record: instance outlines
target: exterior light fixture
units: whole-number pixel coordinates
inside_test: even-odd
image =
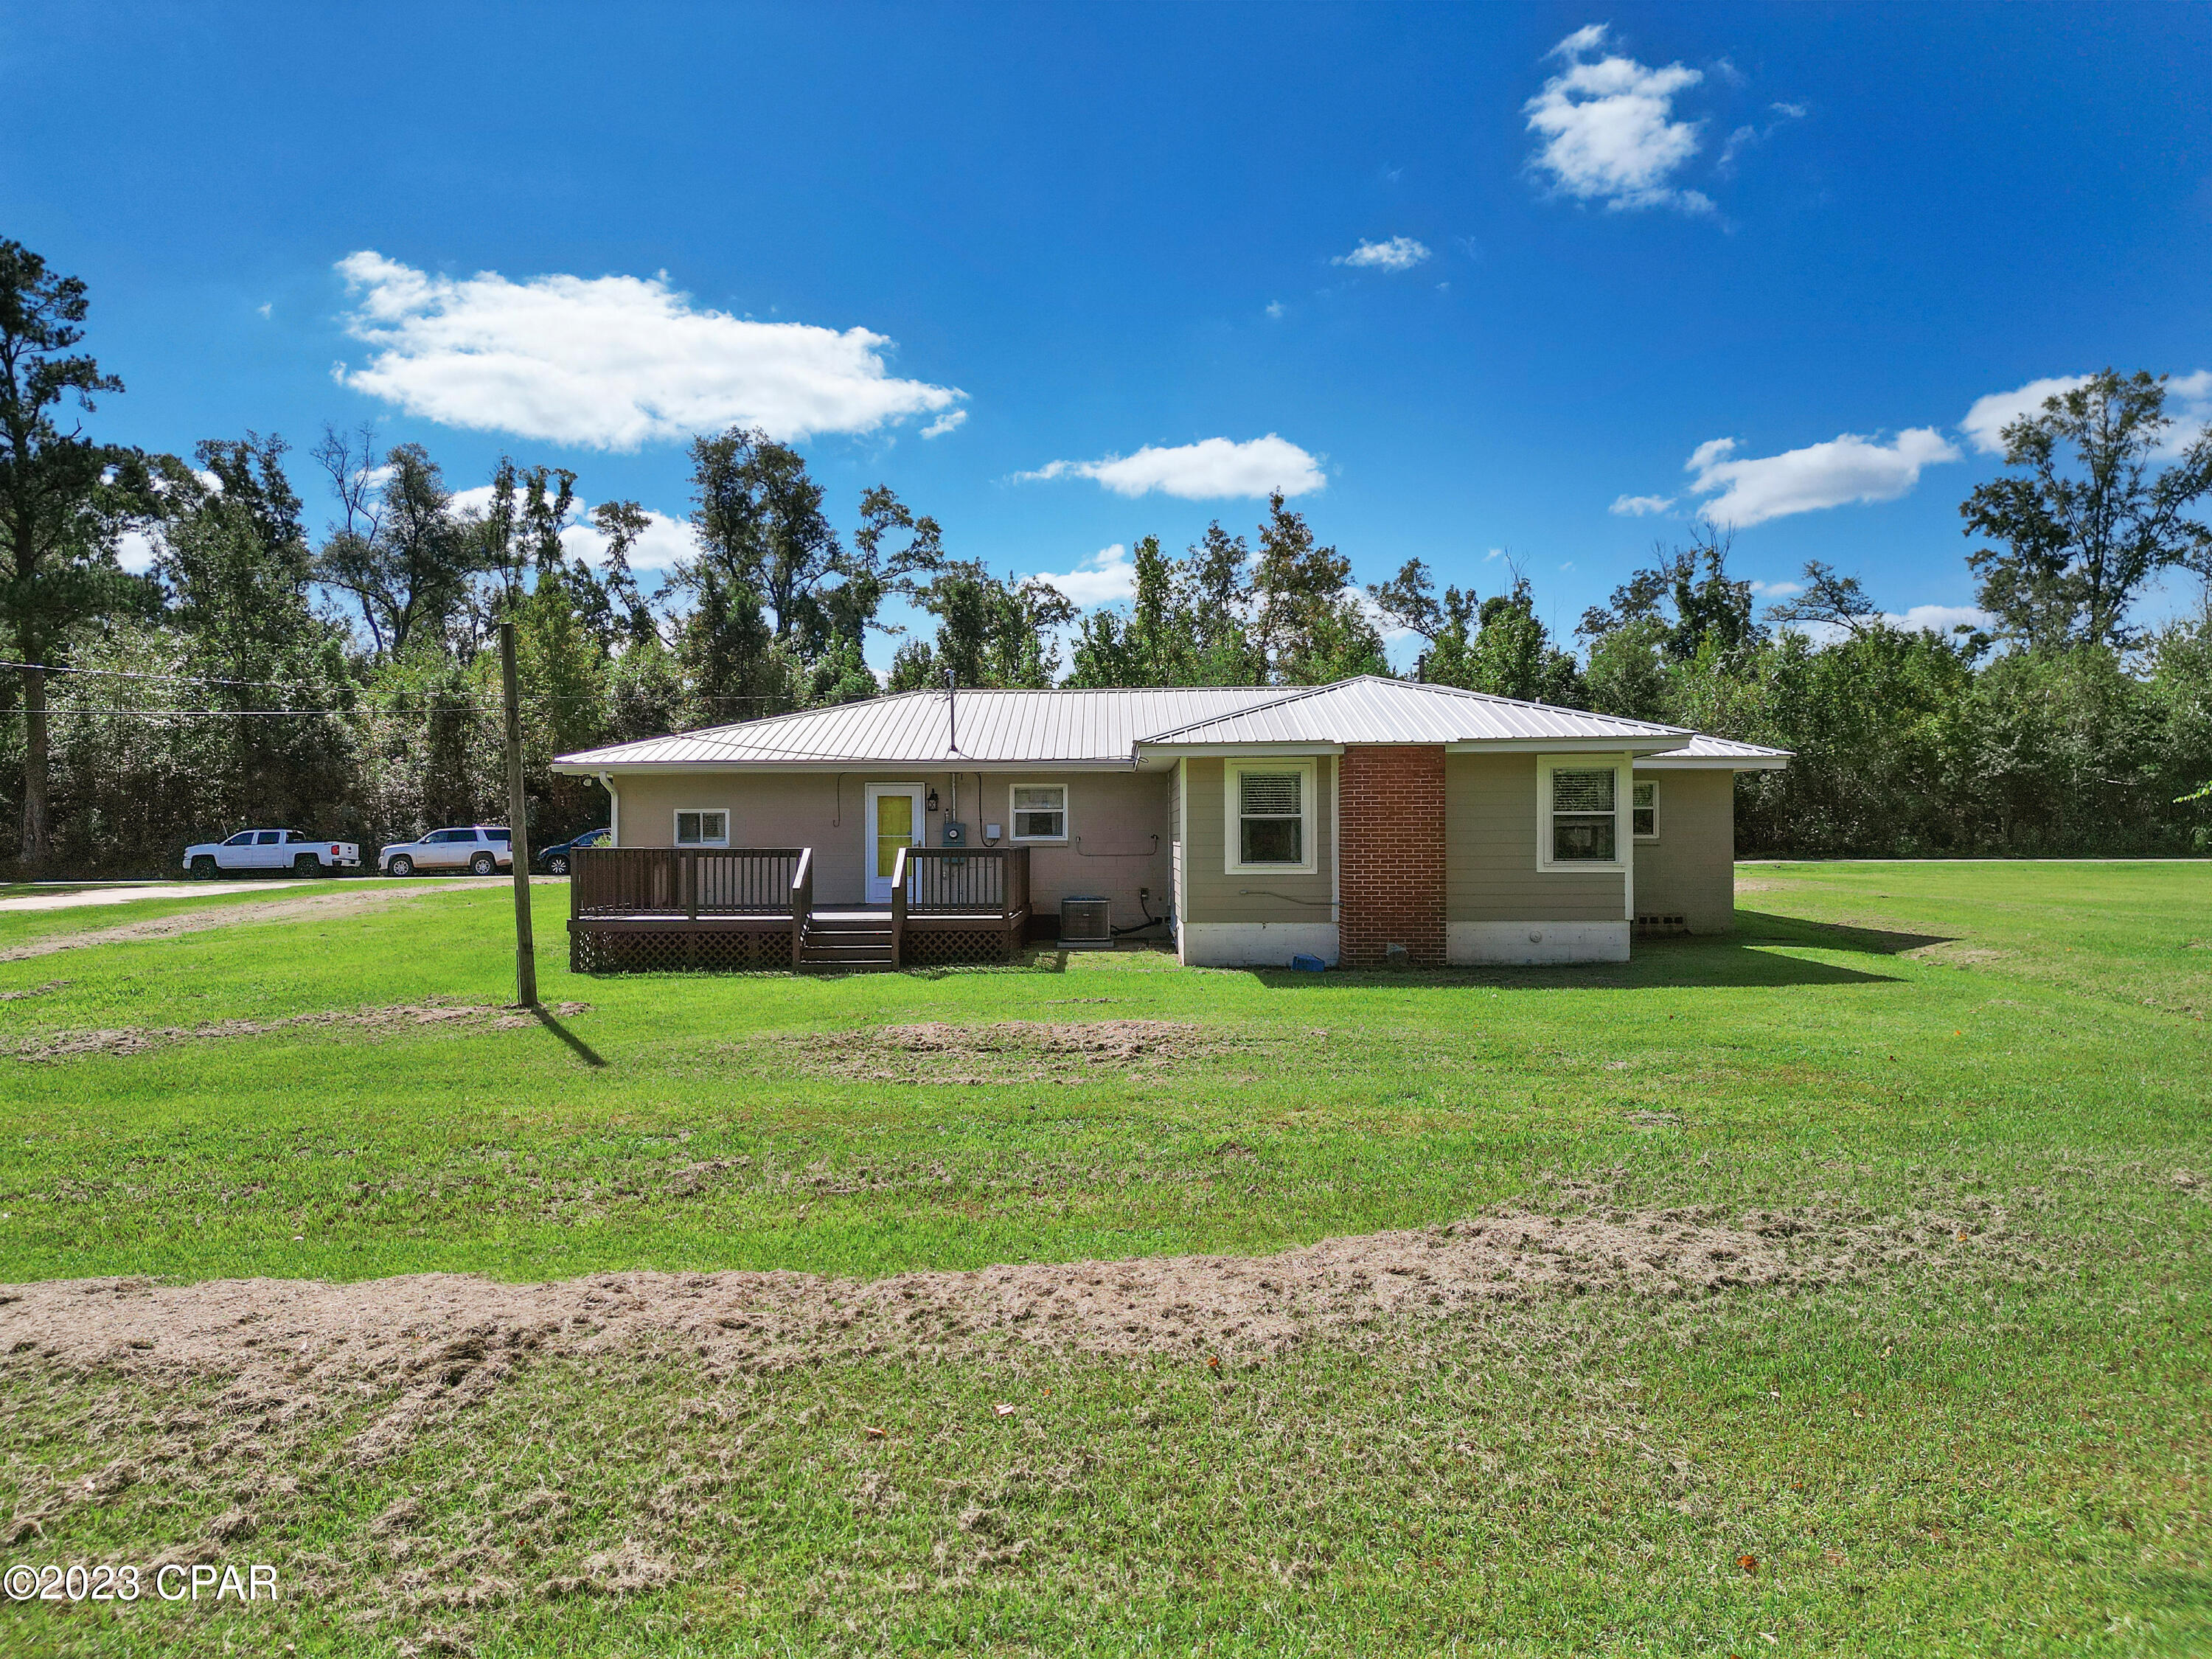
[[[926,804],[927,811],[934,813],[939,811],[939,797],[938,792],[933,787],[928,790]]]

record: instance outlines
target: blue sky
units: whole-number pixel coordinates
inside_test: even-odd
[[[1510,549],[1561,629],[1702,508],[1735,521],[1740,573],[1780,584],[1815,557],[1858,573],[1893,611],[1971,603],[1956,504],[1998,465],[1977,441],[2020,387],[2107,365],[2170,373],[2212,404],[2212,10],[2194,7],[18,7],[0,27],[0,66],[15,115],[0,136],[0,228],[91,283],[93,349],[129,386],[97,418],[113,439],[182,452],[198,438],[280,430],[303,453],[327,421],[425,442],[458,488],[482,483],[500,453],[574,468],[586,501],[628,495],[676,519],[688,510],[683,433],[743,418],[797,439],[848,527],[860,489],[881,481],[943,522],[952,550],[1109,597],[1121,547],[1149,532],[1180,548],[1214,518],[1249,530],[1277,481],[1370,581],[1418,556],[1447,580],[1495,591]]]

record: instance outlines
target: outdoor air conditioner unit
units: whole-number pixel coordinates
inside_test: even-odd
[[[1058,945],[1060,949],[1110,949],[1113,944],[1110,901],[1106,897],[1093,896],[1065,896],[1061,902]]]

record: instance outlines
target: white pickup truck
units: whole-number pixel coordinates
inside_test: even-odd
[[[202,843],[187,848],[183,860],[184,868],[197,877],[211,879],[220,872],[273,872],[284,870],[301,876],[316,876],[361,866],[360,850],[355,843],[312,837],[296,830],[245,830],[218,843]]]

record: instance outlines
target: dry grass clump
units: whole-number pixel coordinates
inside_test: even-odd
[[[936,1022],[900,1024],[798,1038],[789,1044],[799,1068],[814,1077],[973,1085],[1042,1080],[1074,1082],[1103,1071],[1150,1071],[1255,1048],[1255,1038],[1231,1036],[1193,1023],[1150,1019],[1121,1019],[1067,1023],[1017,1020],[969,1025]]]
[[[354,1030],[380,1036],[428,1029],[478,1031],[525,1029],[537,1023],[537,1015],[507,1005],[429,1003],[319,1012],[266,1020],[232,1019],[185,1026],[105,1029],[62,1032],[10,1041],[0,1039],[0,1054],[24,1062],[52,1061],[97,1054],[132,1055],[179,1042],[255,1036],[301,1030]],[[592,1004],[564,1001],[550,1007],[550,1012],[564,1018],[592,1012]]]
[[[423,1425],[487,1399],[534,1359],[627,1352],[678,1339],[714,1375],[761,1372],[838,1358],[946,1358],[1026,1347],[1113,1357],[1268,1354],[1392,1319],[1481,1319],[1485,1310],[1605,1291],[1663,1302],[1738,1289],[1813,1286],[1848,1281],[1882,1266],[1976,1257],[1987,1266],[2009,1249],[2002,1224],[1930,1215],[1878,1223],[1812,1212],[1759,1212],[1727,1223],[1708,1211],[1670,1210],[1563,1217],[1504,1212],[1437,1228],[1334,1239],[1263,1257],[1176,1257],[908,1273],[864,1282],[795,1273],[620,1273],[524,1286],[460,1274],[419,1274],[352,1284],[252,1279],[162,1287],[141,1279],[51,1281],[0,1289],[0,1350],[19,1363],[224,1384],[214,1409],[238,1420],[280,1425],[378,1396],[387,1403],[352,1442],[354,1456],[372,1464],[403,1449]]]
[[[0,963],[27,959],[70,950],[113,944],[136,943],[243,925],[341,918],[443,892],[471,890],[485,884],[465,878],[438,887],[373,888],[349,883],[342,888],[270,901],[251,899],[100,928],[61,932],[0,950]]]

